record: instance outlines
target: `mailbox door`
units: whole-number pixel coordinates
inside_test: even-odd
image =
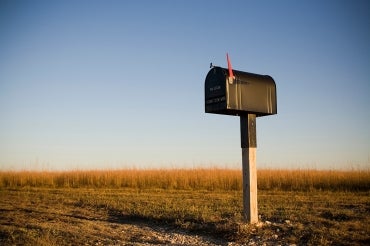
[[[205,109],[206,113],[216,113],[222,110],[226,109],[226,85],[225,80],[226,76],[223,69],[219,67],[215,67],[211,69],[207,75],[205,85]]]

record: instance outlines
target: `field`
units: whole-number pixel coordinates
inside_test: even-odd
[[[258,170],[258,202],[260,221],[257,225],[250,225],[243,222],[242,215],[242,183],[240,170],[207,169],[194,170],[132,170],[110,171],[32,172],[0,172],[0,245],[7,245],[176,245],[299,245],[370,245],[370,171],[270,170]]]

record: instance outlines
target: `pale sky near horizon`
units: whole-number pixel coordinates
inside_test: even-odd
[[[238,117],[208,114],[204,113],[204,80],[211,63],[225,67],[228,51],[234,69],[273,76],[277,86],[277,115],[257,118],[257,168],[267,168],[370,169],[370,1],[349,1],[179,1],[16,1],[0,0],[0,170],[42,169],[46,170],[187,167],[218,167],[241,168],[240,130]]]

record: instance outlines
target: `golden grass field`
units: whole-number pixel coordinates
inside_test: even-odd
[[[242,189],[242,179],[240,170],[224,169],[218,169],[187,169],[131,170],[97,171],[35,172],[26,171],[16,172],[0,172],[0,187],[4,188],[29,187],[66,188],[118,188],[151,189],[155,188],[167,190],[207,190],[238,191]],[[366,170],[350,171],[337,171],[331,170],[327,171],[317,170],[258,170],[258,190],[306,191],[318,190],[335,191],[368,191],[370,187],[370,171]]]
[[[288,170],[258,170],[258,205],[261,224],[259,226],[244,224],[242,217],[242,179],[240,170],[216,169],[173,170],[130,170],[96,171],[40,172],[0,172],[0,245],[7,245],[147,245],[171,244],[171,240],[165,237],[158,237],[159,231],[174,231],[205,238],[210,245],[244,244],[271,245],[370,245],[370,170],[348,171]]]

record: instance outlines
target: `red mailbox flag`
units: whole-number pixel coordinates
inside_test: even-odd
[[[232,69],[232,66],[227,52],[226,57],[227,55],[228,70],[229,74],[229,78],[233,79],[234,77]]]

